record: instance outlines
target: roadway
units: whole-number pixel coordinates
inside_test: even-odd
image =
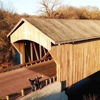
[[[22,89],[30,86],[30,84],[28,80],[26,79],[29,78],[35,78],[37,74],[37,76],[43,76],[41,75],[45,76],[41,79],[41,81],[53,76],[56,75],[56,65],[54,61],[52,60],[48,60],[50,61],[47,61],[39,63],[36,64],[31,66],[25,67],[18,69],[10,71],[4,73],[0,73],[0,97],[1,97],[14,93],[16,93],[16,91],[20,91]]]

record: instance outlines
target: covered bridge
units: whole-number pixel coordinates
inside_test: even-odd
[[[30,61],[36,60],[37,59],[41,59],[48,56],[48,55],[52,57],[56,63],[56,70],[57,80],[60,81],[66,81],[66,86],[70,86],[75,83],[99,70],[100,70],[100,21],[98,20],[77,20],[57,19],[53,19],[33,18],[22,18],[18,23],[7,36],[10,37],[11,42],[12,44],[20,54],[20,62],[23,63]]]

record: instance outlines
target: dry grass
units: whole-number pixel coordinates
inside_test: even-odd
[[[62,19],[60,18],[67,19],[91,19],[95,20],[93,19],[99,20],[100,18],[100,10],[96,7],[89,6],[85,7],[81,7],[79,8],[66,5],[67,6],[61,6],[56,10],[53,12],[51,16],[48,16],[48,14],[39,15],[46,18],[53,18]]]
[[[93,95],[95,94],[91,95],[89,94],[88,96],[84,96],[83,99],[84,100],[99,100],[97,95]]]
[[[13,58],[14,52],[13,53],[14,49],[10,43],[9,38],[8,40],[7,35],[9,32],[14,26],[18,21],[20,18],[20,16],[16,14],[11,13],[7,11],[0,9],[0,59],[1,59],[0,63],[5,63],[3,62],[11,61],[14,57]]]

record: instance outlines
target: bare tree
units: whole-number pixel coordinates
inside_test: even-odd
[[[4,6],[2,1],[0,0],[0,9],[4,10]]]
[[[43,13],[41,14],[45,14],[48,18],[54,18],[54,16],[57,8],[58,9],[61,5],[61,4],[59,0],[43,0],[40,2],[41,6],[41,7],[39,11]]]
[[[7,35],[9,32],[14,26],[18,21],[20,17],[19,15],[15,14],[7,9],[5,7],[1,1],[0,2],[0,64],[5,62],[10,61],[15,62],[13,61],[15,58],[14,54],[15,56],[15,50],[13,46],[11,44],[9,38],[7,38]]]

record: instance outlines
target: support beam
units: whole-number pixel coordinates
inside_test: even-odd
[[[41,58],[45,59],[50,53],[48,52]]]
[[[46,54],[46,50],[47,49],[43,48],[44,52],[44,56]]]
[[[31,41],[30,44],[30,51],[31,55],[30,53],[31,58],[31,61],[33,61],[33,46]]]
[[[39,57],[36,47],[34,42],[33,45],[36,55],[38,61],[39,59]]]
[[[42,57],[42,47],[43,46],[39,45],[40,55],[40,60]]]

